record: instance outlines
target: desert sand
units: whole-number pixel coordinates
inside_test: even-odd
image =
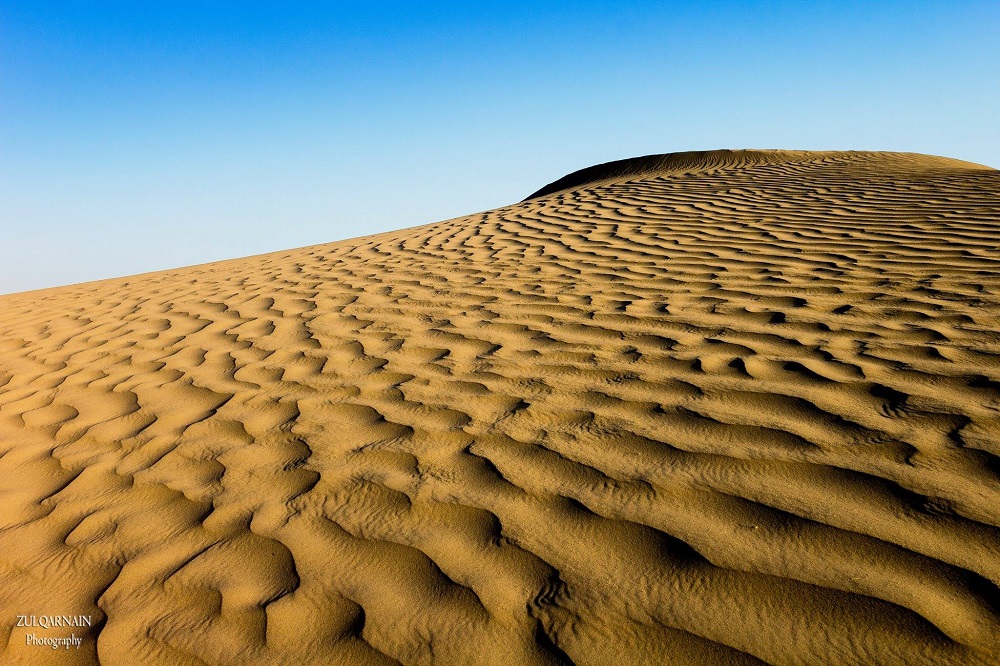
[[[954,160],[911,154],[851,152],[714,151],[638,158],[584,169],[508,207],[406,230],[237,260],[0,297],[0,664],[764,664],[1000,664],[1000,171]],[[87,618],[92,627],[17,626],[53,617]],[[79,647],[37,645],[37,640],[82,637]]]

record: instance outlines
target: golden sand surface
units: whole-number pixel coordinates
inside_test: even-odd
[[[0,297],[0,664],[751,664],[996,665],[1000,652],[1000,171],[922,155],[860,152],[717,151],[638,158],[574,173],[519,204],[397,232],[212,264]],[[18,627],[32,617],[89,617],[91,627]],[[69,635],[84,638],[79,648],[28,643]]]

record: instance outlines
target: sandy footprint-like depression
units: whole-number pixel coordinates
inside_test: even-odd
[[[397,232],[226,262],[0,297],[0,662],[18,664],[760,664],[1000,664],[1000,172],[968,163],[911,154],[714,151],[642,158],[586,168],[502,209]]]

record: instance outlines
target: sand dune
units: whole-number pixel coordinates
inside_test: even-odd
[[[578,171],[512,206],[398,232],[178,270],[0,297],[0,662],[34,664],[1000,664],[1000,171],[952,160],[910,154],[717,151],[639,158]],[[88,616],[91,628],[18,627],[18,616]],[[28,645],[31,636],[54,638],[82,636],[80,648]]]

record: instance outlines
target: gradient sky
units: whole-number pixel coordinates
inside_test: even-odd
[[[543,6],[483,2],[427,3],[195,1],[35,2],[0,0],[0,294],[293,248],[436,221],[512,203],[568,172],[596,163],[644,154],[718,148],[873,149],[926,152],[1000,167],[1000,10],[999,2],[550,2]]]

